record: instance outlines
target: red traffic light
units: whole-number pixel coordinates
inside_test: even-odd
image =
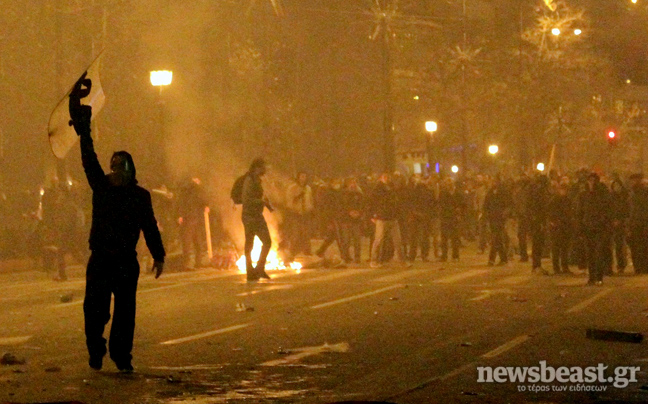
[[[612,140],[616,138],[616,134],[615,131],[611,130],[608,133],[608,139]]]

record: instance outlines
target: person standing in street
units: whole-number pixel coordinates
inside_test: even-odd
[[[459,252],[460,236],[459,231],[460,217],[464,209],[464,202],[462,194],[457,191],[455,182],[450,178],[446,178],[440,192],[438,201],[439,207],[439,213],[441,228],[441,254],[440,261],[445,262],[448,258],[448,252],[449,244],[451,244],[453,260],[459,260]]]
[[[615,179],[611,184],[612,222],[612,233],[613,249],[610,251],[615,253],[617,273],[622,274],[627,266],[627,244],[626,240],[628,229],[628,221],[630,210],[630,205],[629,192],[619,179]]]
[[[399,206],[398,197],[391,184],[391,176],[387,173],[383,173],[380,177],[371,197],[370,202],[372,216],[372,220],[375,224],[375,235],[371,251],[371,268],[379,268],[381,265],[380,260],[387,236],[390,235],[393,245],[395,258],[403,266],[409,267],[405,260],[402,244],[401,234],[398,219],[398,208]]]
[[[549,229],[551,237],[551,250],[553,270],[554,274],[571,274],[569,267],[569,250],[571,238],[571,232],[573,221],[573,209],[566,185],[558,184],[555,193],[552,197],[549,204],[548,211]]]
[[[86,272],[86,287],[84,303],[85,331],[90,367],[97,370],[101,369],[103,358],[106,353],[106,341],[103,337],[104,329],[110,318],[111,295],[114,295],[114,310],[109,342],[110,357],[121,372],[129,373],[134,370],[131,362],[135,323],[136,292],[140,269],[137,258],[136,247],[141,231],[154,260],[152,269],[157,279],[163,272],[165,252],[153,210],[150,193],[137,185],[135,165],[130,154],[124,151],[114,152],[110,162],[111,173],[105,175],[94,150],[90,127],[91,107],[80,105],[80,99],[88,95],[82,86],[91,87],[91,82],[84,75],[75,85],[70,95],[70,114],[75,131],[80,137],[81,158],[88,182],[93,192],[92,203],[92,223],[89,241],[91,253]]]
[[[495,265],[496,256],[499,255],[499,261],[498,265],[506,265],[508,261],[508,253],[506,247],[506,222],[509,212],[511,204],[510,196],[503,186],[500,177],[496,176],[492,187],[489,191],[485,199],[484,206],[484,212],[490,228],[491,236],[491,245],[488,264],[490,266]]]
[[[648,273],[648,189],[643,182],[643,174],[637,173],[630,176],[631,193],[629,221],[629,232],[628,243],[630,247],[632,260],[634,268],[635,275]]]
[[[265,271],[266,260],[271,248],[271,238],[267,224],[263,215],[263,211],[266,206],[272,213],[273,209],[268,200],[264,195],[261,178],[266,172],[266,162],[261,158],[256,158],[252,163],[243,181],[241,194],[242,208],[242,220],[245,231],[245,249],[247,281],[253,282],[261,278],[270,279],[269,275]],[[259,238],[262,244],[261,254],[256,265],[254,267],[251,257],[255,236]]]
[[[609,255],[611,246],[611,231],[610,231],[612,219],[611,210],[611,200],[609,191],[605,185],[601,183],[600,178],[597,173],[590,173],[587,179],[587,191],[581,195],[583,199],[580,205],[580,211],[578,216],[580,223],[580,230],[585,237],[586,243],[587,262],[589,273],[588,285],[602,285],[603,278],[607,264],[607,256]]]

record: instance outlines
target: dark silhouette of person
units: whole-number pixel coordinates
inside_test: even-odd
[[[84,304],[85,330],[90,367],[97,370],[102,369],[102,361],[106,351],[106,340],[103,336],[105,326],[110,318],[111,295],[114,295],[114,311],[109,343],[110,357],[121,372],[133,372],[131,361],[135,322],[136,293],[140,269],[135,248],[142,230],[146,243],[154,259],[153,269],[156,279],[162,274],[165,252],[152,207],[150,192],[137,185],[135,166],[131,155],[124,151],[114,153],[110,162],[111,172],[106,176],[97,158],[90,131],[91,107],[80,106],[80,99],[87,95],[91,82],[84,75],[75,86],[70,96],[70,108],[71,122],[80,138],[82,162],[88,182],[93,192],[92,204],[93,208],[89,244],[91,252],[86,273],[86,287]],[[82,85],[88,86],[88,90],[82,89]]]
[[[242,220],[245,231],[245,246],[246,268],[247,280],[251,282],[259,280],[260,278],[271,279],[265,271],[266,260],[271,247],[271,238],[267,224],[263,215],[263,211],[266,206],[271,212],[273,209],[268,200],[264,195],[261,178],[266,172],[266,164],[263,159],[257,158],[252,163],[243,183],[242,196]],[[262,246],[259,259],[255,267],[252,262],[251,255],[254,243],[255,236],[260,239]]]

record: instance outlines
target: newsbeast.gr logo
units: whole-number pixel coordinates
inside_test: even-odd
[[[561,367],[555,368],[547,365],[547,361],[540,361],[539,366],[525,367],[477,367],[478,377],[477,382],[482,383],[555,383],[572,383],[576,385],[564,386],[548,386],[535,384],[518,386],[518,391],[605,391],[608,386],[595,386],[591,384],[611,384],[616,388],[625,388],[632,382],[637,382],[636,374],[640,371],[640,367],[615,367],[612,372],[606,372],[608,366],[600,363],[596,366],[584,367]]]

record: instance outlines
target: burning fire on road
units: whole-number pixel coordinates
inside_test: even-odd
[[[302,264],[298,262],[293,262],[286,264],[280,259],[276,248],[272,248],[267,257],[265,269],[268,270],[284,270],[289,269],[294,270],[298,273],[300,273],[302,268]],[[255,237],[254,244],[251,255],[253,264],[255,267],[259,259],[262,247],[262,243],[258,237]],[[237,267],[241,273],[246,273],[246,258],[243,254],[236,262]]]

